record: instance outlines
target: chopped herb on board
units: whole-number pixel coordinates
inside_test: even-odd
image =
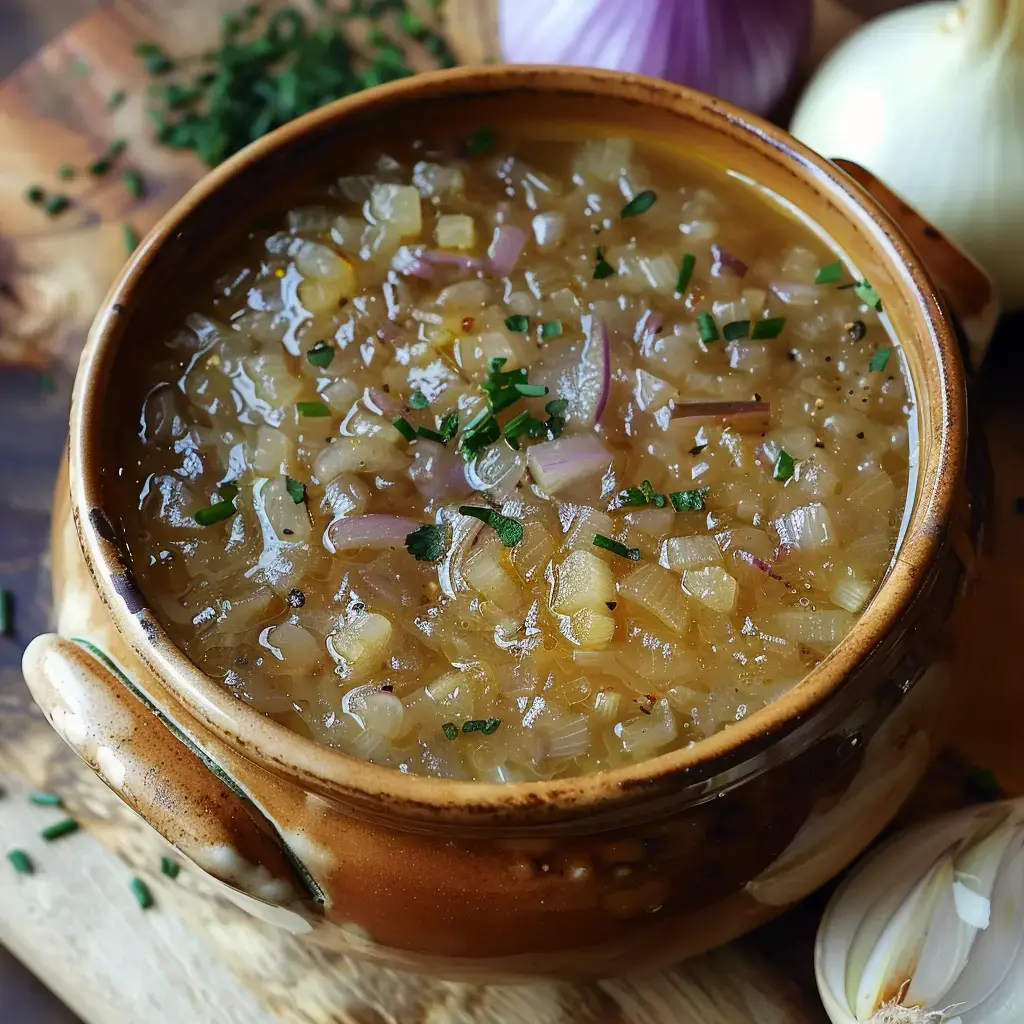
[[[511,548],[519,544],[523,538],[523,524],[518,520],[501,514],[489,508],[464,505],[459,508],[460,514],[476,518],[495,530],[503,546]]]
[[[447,549],[447,539],[445,531],[442,527],[432,524],[426,524],[406,536],[405,544],[409,552],[417,561],[439,562],[444,556]]]
[[[869,372],[883,372],[886,368],[888,362],[892,352],[891,348],[885,347],[876,350],[872,356],[869,365]]]
[[[6,855],[8,860],[17,872],[21,874],[30,875],[34,873],[34,866],[28,854],[19,849],[11,849]]]
[[[166,876],[172,879],[177,877],[180,871],[180,865],[174,860],[166,855],[161,858],[161,872]]]
[[[814,283],[819,284],[832,284],[839,280],[843,272],[843,266],[841,261],[836,261],[819,268],[816,274]]]
[[[777,481],[784,482],[793,477],[795,466],[795,460],[784,450],[780,450],[773,469],[773,478]]]
[[[77,831],[79,827],[79,823],[73,818],[65,818],[41,830],[40,834],[43,839],[47,841],[52,841],[73,833]]]
[[[621,557],[634,561],[640,561],[643,556],[639,548],[631,548],[615,540],[600,534],[596,534],[592,542],[594,546],[611,552]]]
[[[649,210],[653,206],[657,199],[656,193],[652,190],[643,190],[635,196],[621,209],[621,218],[628,218],[641,215]]]
[[[695,269],[696,261],[695,255],[687,252],[682,258],[680,269],[675,291],[679,295],[685,295],[688,289]]]
[[[154,900],[151,891],[144,881],[137,877],[133,877],[130,882],[130,888],[139,906],[143,910],[150,909],[154,904]]]

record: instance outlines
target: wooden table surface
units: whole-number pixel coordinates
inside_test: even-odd
[[[0,584],[19,593],[15,638],[0,640],[0,712],[9,689],[3,682],[15,678],[22,645],[47,626],[48,595],[39,573],[39,553],[45,550],[49,525],[45,512],[50,506],[49,495],[63,440],[63,425],[70,392],[70,372],[65,366],[46,373],[0,366],[0,507],[6,527],[0,536]],[[102,0],[0,0],[0,78],[4,77],[75,20],[103,6]],[[69,1024],[77,1019],[0,947],[0,1019],[6,1024]],[[87,868],[89,886],[121,886],[121,880],[108,880],[104,873],[117,871],[116,858],[109,865],[100,857]],[[132,949],[117,949],[97,958],[97,971],[105,961],[117,962],[126,973],[132,970]],[[74,901],[76,886],[55,884],[47,897],[52,900]],[[120,924],[128,946],[132,929],[131,908],[123,909],[112,899],[114,915],[125,915]],[[874,12],[882,6],[898,6],[900,0],[861,0],[864,7]],[[68,877],[76,878],[74,855],[60,851]],[[167,966],[170,973],[180,971],[186,980],[191,966],[185,961]],[[32,812],[20,808],[15,814],[31,829]],[[167,948],[177,946],[172,927],[168,925]],[[232,1006],[242,1019],[256,1020],[241,1007]],[[0,766],[2,770],[4,733],[0,721]],[[182,1023],[192,1024],[183,1003]],[[1019,366],[1013,366],[1016,381],[1023,379]],[[220,1019],[236,1020],[234,1011]],[[1003,346],[1002,353],[1009,353],[1012,346]],[[49,984],[60,987],[49,974]],[[997,352],[997,361],[1007,357]]]

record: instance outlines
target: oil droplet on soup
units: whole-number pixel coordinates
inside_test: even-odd
[[[878,296],[812,232],[751,187],[697,166],[667,162],[627,140],[551,143],[477,133],[486,143],[416,144],[294,197],[271,230],[257,230],[179,303],[180,321],[152,354],[137,404],[142,428],[125,442],[126,529],[140,583],[173,638],[194,662],[243,700],[315,740],[382,765],[429,776],[509,782],[566,777],[620,766],[695,742],[778,698],[843,639],[891,561],[908,489],[910,403],[898,348],[880,319]]]

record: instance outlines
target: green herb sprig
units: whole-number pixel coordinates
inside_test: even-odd
[[[611,552],[619,556],[632,561],[640,561],[643,556],[639,548],[631,548],[613,539],[597,533],[592,541],[594,546]]]
[[[405,539],[405,545],[410,554],[418,561],[439,562],[445,555],[448,545],[447,533],[443,527],[432,524],[424,524],[415,531],[407,535]]]
[[[484,507],[463,505],[459,507],[459,513],[478,519],[495,530],[503,546],[511,548],[522,542],[524,532],[523,524],[517,519],[503,515],[494,510]]]

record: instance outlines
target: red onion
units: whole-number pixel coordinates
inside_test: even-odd
[[[488,253],[491,269],[497,276],[505,276],[513,271],[529,237],[525,231],[512,225],[502,224],[496,228]]]
[[[637,72],[695,87],[762,114],[768,112],[783,95],[809,39],[813,0],[593,0],[500,0],[498,18],[503,55],[508,63],[563,64]]]
[[[673,411],[673,420],[698,419],[703,420],[712,419],[741,431],[763,431],[770,423],[770,403],[762,401],[734,401],[732,402],[685,402],[676,404]]]
[[[410,276],[428,280],[432,279],[434,275],[433,267],[423,257],[421,251],[407,246],[401,246],[395,254],[392,260],[392,269],[405,276]]]
[[[364,388],[363,403],[370,412],[392,420],[401,415],[405,411],[404,406],[390,395],[375,387]]]
[[[634,334],[634,340],[641,344],[655,337],[662,330],[664,319],[661,314],[647,309],[638,322]]]
[[[717,276],[722,273],[723,267],[742,279],[747,273],[749,268],[744,262],[723,247],[714,243],[711,247],[711,252],[714,263],[712,269],[712,273]]]
[[[593,433],[565,436],[529,447],[527,454],[529,469],[537,485],[548,494],[556,496],[580,484],[604,475],[613,458]]]
[[[449,502],[469,495],[473,489],[467,478],[465,461],[458,453],[435,441],[420,438],[413,447],[413,463],[409,470],[410,478],[421,495],[434,501]]]
[[[423,524],[413,519],[383,514],[367,514],[338,519],[331,523],[325,534],[325,544],[333,555],[337,550],[362,548],[382,549],[404,545],[406,537]]]
[[[785,583],[785,581],[767,562],[758,556],[750,552],[743,550],[738,550],[733,553],[735,558],[750,565],[764,573],[774,580]]]
[[[478,258],[457,253],[438,250],[427,250],[403,245],[396,253],[392,260],[392,269],[400,274],[430,280],[436,278],[438,267],[448,270],[448,279],[451,279],[452,271],[468,275],[485,268],[485,262]]]
[[[580,364],[576,373],[576,392],[570,404],[570,417],[591,426],[598,422],[606,407],[610,386],[610,353],[608,332],[602,319],[595,315],[587,315],[582,318],[582,326],[586,338]]]

